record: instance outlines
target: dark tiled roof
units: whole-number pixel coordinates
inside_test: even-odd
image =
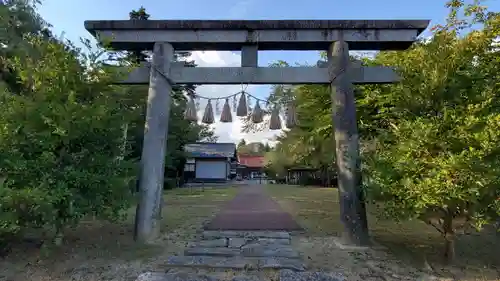
[[[201,142],[199,143],[194,143],[185,145],[184,151],[188,153],[189,157],[196,158],[203,158],[224,157],[228,157],[233,158],[237,156],[235,155],[236,149],[236,145],[233,143],[205,143]]]

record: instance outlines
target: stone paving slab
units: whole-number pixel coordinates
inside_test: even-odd
[[[213,247],[227,247],[228,245],[228,240],[225,238],[221,238],[219,239],[203,240],[195,242],[192,242],[188,243],[188,247],[206,247],[204,248]]]
[[[218,277],[207,275],[201,275],[192,273],[182,272],[169,273],[167,272],[148,272],[140,274],[136,281],[219,281]]]
[[[256,242],[250,242],[240,248],[243,250],[251,250],[249,251],[256,250],[268,249],[273,250],[284,249],[288,249],[292,250],[292,247],[289,245],[278,243],[262,243],[258,241],[254,241]]]
[[[167,259],[167,266],[199,268],[214,268],[219,269],[223,268],[230,269],[250,270],[269,269],[289,269],[297,271],[305,271],[305,265],[301,260],[281,257],[262,257],[258,258],[248,257],[241,257],[237,256],[233,257],[193,256],[172,256]]]
[[[257,242],[254,243],[258,243],[262,245],[268,245],[272,244],[277,245],[277,244],[282,245],[290,245],[291,243],[290,239],[272,238],[258,238]],[[290,236],[289,234],[288,236]]]
[[[240,248],[248,243],[248,242],[252,240],[248,238],[243,238],[238,237],[234,238],[228,238],[228,247],[231,248]]]
[[[188,272],[174,270],[176,271],[160,272],[146,272],[141,274],[135,281],[218,281],[222,279],[216,274],[199,274]],[[286,269],[279,271],[279,281],[347,281],[342,275],[333,273],[323,272],[298,272]],[[255,275],[247,273],[242,273],[233,277],[230,281],[268,281]]]
[[[248,245],[256,244],[261,245],[290,245],[291,243],[290,239],[267,238],[245,237],[231,237],[227,238],[220,238],[204,240],[193,242],[188,243],[187,246],[193,248],[217,248],[221,247],[238,248]]]
[[[223,257],[199,256],[172,256],[167,259],[167,266],[190,267],[194,268],[199,267],[208,268],[206,267],[221,269],[219,268],[234,269],[258,269],[258,259],[245,258],[241,257],[229,257],[231,258]]]
[[[300,258],[299,253],[289,246],[285,245],[261,245],[255,244],[253,245],[249,245],[238,248],[219,247],[217,248],[199,248],[201,247],[186,248],[184,252],[184,256],[203,256],[226,257],[240,256],[249,257],[275,257],[296,258]]]
[[[251,275],[240,275],[233,277],[231,281],[263,281],[259,277]]]
[[[322,272],[297,272],[290,270],[281,270],[280,273],[279,281],[345,281],[345,278],[339,274]]]
[[[270,248],[263,246],[259,247],[247,248],[245,248],[241,250],[243,256],[250,257],[281,257],[295,259],[301,258],[298,252],[289,247],[283,247],[279,248],[275,247],[274,248]]]
[[[268,258],[259,258],[258,269],[288,269],[296,271],[302,271],[306,270],[306,268],[303,262],[297,259],[293,259],[281,257],[272,257]]]
[[[166,281],[168,280],[166,276],[168,274],[165,272],[146,272],[141,274],[137,277],[136,281]]]
[[[216,248],[207,248],[196,247],[192,248],[188,248],[184,250],[184,255],[189,256],[212,256],[229,257],[241,255],[241,250],[237,248],[218,247]]]

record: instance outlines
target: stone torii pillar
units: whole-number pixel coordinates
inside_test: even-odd
[[[341,211],[341,220],[344,226],[344,230],[342,234],[343,242],[358,245],[366,245],[370,244],[366,214],[366,210],[363,196],[361,174],[360,168],[361,164],[359,152],[359,138],[358,134],[355,102],[354,89],[349,72],[351,66],[348,45],[345,41],[338,41],[331,44],[327,53],[329,73],[332,80],[331,85],[332,118],[333,122],[336,154],[336,163],[338,176],[339,200]]]
[[[317,84],[330,85],[332,90],[332,116],[334,128],[342,222],[344,227],[344,242],[361,246],[369,243],[366,216],[361,184],[359,148],[353,88],[353,84],[395,83],[399,79],[391,67],[354,65],[349,62],[349,50],[403,50],[408,48],[428,25],[428,20],[239,20],[159,20],[137,21],[126,20],[122,21],[85,21],[85,28],[103,42],[108,42],[117,50],[154,50],[152,65],[145,65],[133,70],[123,81],[116,81],[117,84],[150,84],[140,179],[141,199],[138,214],[138,240],[145,241],[156,235],[163,185],[163,169],[168,129],[171,84]],[[284,68],[258,67],[258,50],[328,50],[328,67],[290,67]],[[181,51],[206,50],[231,51],[242,51],[241,67],[186,67],[182,64],[172,63],[174,49]]]
[[[141,156],[140,175],[141,175],[139,184],[140,192],[140,201],[137,209],[136,228],[136,239],[140,241],[146,241],[153,237],[157,237],[159,233],[161,213],[162,198],[164,179],[164,167],[168,133],[172,86],[169,80],[162,76],[170,72],[170,66],[174,58],[174,50],[171,44],[160,42],[154,44],[150,76],[144,131],[143,147]]]

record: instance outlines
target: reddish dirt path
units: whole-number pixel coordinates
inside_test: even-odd
[[[233,200],[228,203],[214,219],[205,226],[205,230],[274,230],[293,231],[302,229],[289,213],[285,212],[278,204],[266,194],[261,186],[255,185],[241,187],[240,191]]]

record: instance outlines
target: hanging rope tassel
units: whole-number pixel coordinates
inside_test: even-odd
[[[252,112],[251,118],[252,122],[256,124],[259,123],[263,122],[263,116],[264,114],[261,108],[260,109],[259,101],[257,100],[254,108]]]
[[[282,129],[281,119],[279,114],[279,110],[277,106],[275,106],[271,113],[269,128],[271,130],[278,130]]]
[[[289,102],[287,107],[286,114],[286,127],[288,128],[292,128],[296,126],[297,124],[297,115],[295,106],[293,102]]]
[[[184,113],[184,119],[190,121],[195,122],[198,120],[197,116],[197,112],[195,102],[193,97],[191,96],[189,96],[189,100],[186,106],[186,109]]]
[[[246,117],[248,114],[248,107],[246,97],[244,92],[242,92],[238,103],[236,115],[239,117]]]
[[[208,124],[213,124],[214,122],[214,114],[212,105],[210,100],[208,100],[207,106],[206,106],[202,120],[203,123]]]
[[[224,123],[228,123],[232,122],[232,116],[231,109],[229,103],[229,99],[226,99],[225,103],[224,103],[222,112],[220,118],[220,122]]]

